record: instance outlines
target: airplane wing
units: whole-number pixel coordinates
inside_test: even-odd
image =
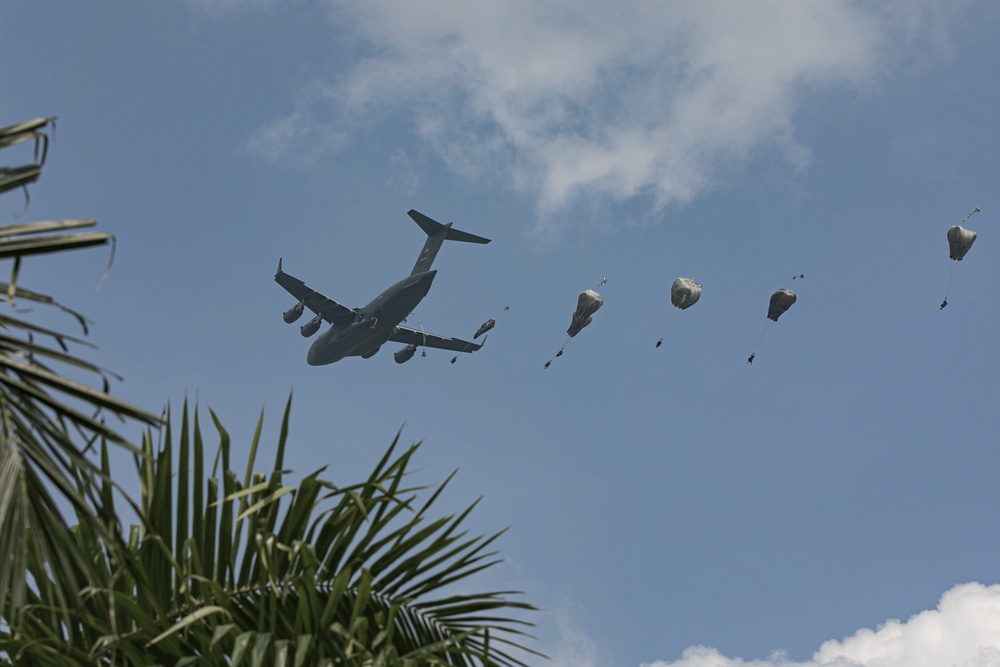
[[[356,314],[354,310],[310,288],[302,281],[284,272],[281,267],[280,259],[278,269],[275,275],[275,281],[308,308],[329,323],[344,326],[354,321]]]
[[[396,326],[389,339],[390,341],[407,344],[463,352],[473,352],[480,349],[482,345],[454,338],[448,338],[401,326]]]

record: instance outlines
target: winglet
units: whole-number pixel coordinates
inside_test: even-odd
[[[276,275],[283,273],[282,266],[282,258],[279,258],[279,261],[277,270]]]

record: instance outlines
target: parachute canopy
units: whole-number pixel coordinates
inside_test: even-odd
[[[949,228],[947,235],[951,260],[961,261],[973,244],[977,237],[976,233],[957,225]]]
[[[592,322],[592,316],[603,304],[603,298],[596,291],[588,289],[579,295],[577,308],[573,315],[571,324],[567,331],[568,336],[573,337]]]
[[[678,277],[673,283],[671,290],[671,303],[676,307],[683,310],[695,304],[700,299],[702,285],[689,278],[682,278]]]
[[[795,293],[788,289],[782,288],[773,293],[770,299],[768,313],[767,317],[772,320],[775,321],[795,303],[796,299]]]
[[[494,328],[496,321],[493,317],[482,324],[476,332],[473,338],[476,339],[481,335]]]

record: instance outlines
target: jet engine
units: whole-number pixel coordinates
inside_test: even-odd
[[[396,363],[401,364],[411,359],[415,354],[417,346],[414,344],[410,344],[394,353],[394,359]]]
[[[309,337],[315,334],[318,330],[323,320],[321,316],[319,314],[308,322],[300,327],[300,332],[303,337]]]
[[[304,310],[304,302],[300,301],[297,305],[283,313],[283,318],[285,322],[291,324],[298,320],[301,316]]]

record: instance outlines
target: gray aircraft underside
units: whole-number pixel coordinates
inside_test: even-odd
[[[302,281],[284,272],[280,258],[275,280],[299,302],[283,314],[284,322],[291,323],[299,319],[306,307],[316,315],[299,329],[305,338],[316,334],[324,321],[331,325],[312,344],[307,355],[307,364],[315,366],[330,364],[349,356],[372,357],[387,341],[406,345],[393,355],[397,363],[403,363],[413,357],[419,346],[463,352],[473,352],[481,348],[480,344],[453,338],[449,338],[401,326],[401,322],[413,311],[429,290],[436,274],[431,265],[443,242],[449,240],[486,244],[491,240],[451,228],[453,223],[441,224],[414,210],[407,213],[427,233],[427,239],[409,276],[395,283],[362,308],[349,308],[310,288]]]

